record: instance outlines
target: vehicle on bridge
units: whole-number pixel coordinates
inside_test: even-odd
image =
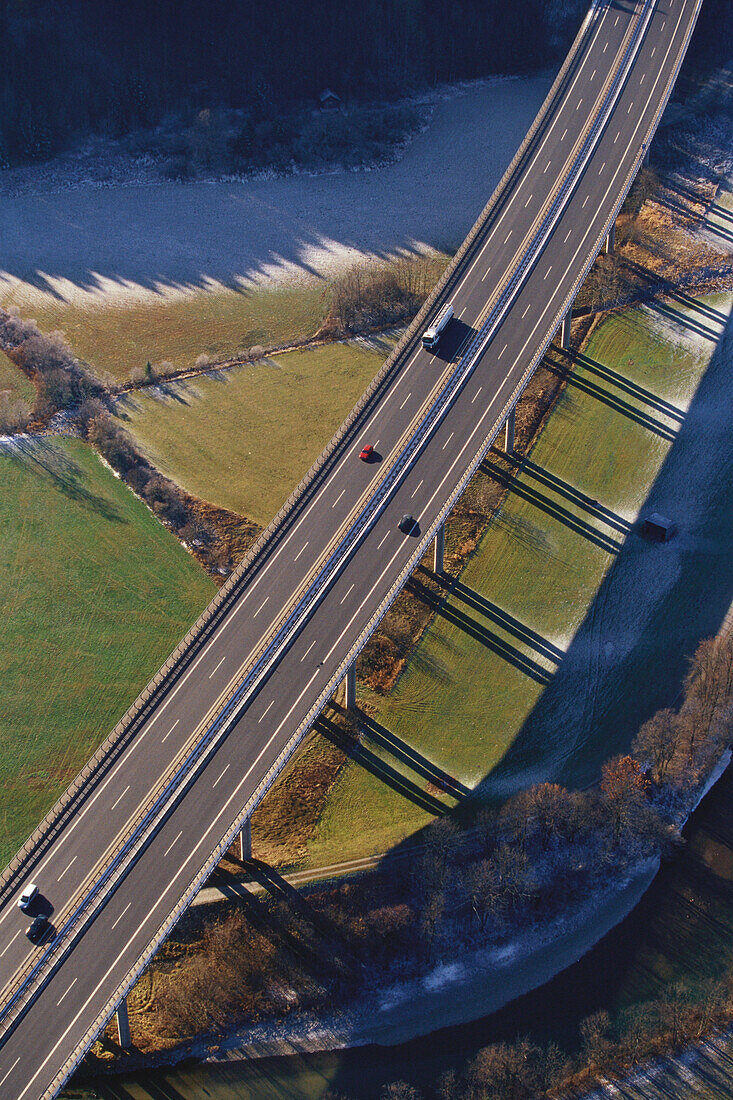
[[[422,338],[422,343],[424,348],[431,349],[437,347],[442,334],[452,318],[454,313],[452,304],[446,304],[440,310],[432,323],[424,332]]]

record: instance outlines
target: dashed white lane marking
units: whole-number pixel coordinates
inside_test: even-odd
[[[355,586],[355,582],[354,581],[339,602],[341,606],[348,597]]]
[[[614,139],[614,143],[615,145],[620,136],[620,131],[618,131]]]
[[[301,657],[300,662],[302,663],[308,655],[315,644],[315,638],[308,648],[304,655]]]
[[[402,410],[411,397],[411,390],[405,398],[400,406],[400,410]]]
[[[491,266],[489,266],[483,276],[481,281],[483,282],[490,272],[491,270]]]
[[[3,956],[12,944],[18,937],[21,933],[21,930],[18,930],[15,935],[6,945],[0,953],[0,958]]]
[[[257,617],[264,607],[269,600],[269,596],[268,595],[254,614],[253,619]]]
[[[617,15],[616,19],[614,23],[614,27],[616,26],[619,20],[620,16]]]
[[[568,243],[567,242],[572,232],[572,228],[571,230],[569,230],[564,239],[564,243]]]
[[[452,431],[446,440],[441,450],[445,450],[448,445],[453,437],[455,433]]]
[[[388,537],[390,532],[388,530],[383,536],[378,545],[379,550]]]
[[[589,79],[592,81],[594,78],[596,74],[597,70],[595,69],[594,69]]]
[[[502,349],[497,358],[497,361],[500,360],[506,350],[508,346],[506,342]]]
[[[173,724],[166,735],[161,739],[161,743],[164,743],[180,722],[180,719],[177,719]]]
[[[582,205],[583,210],[584,209],[590,198],[590,195],[587,195]]]
[[[74,856],[68,864],[62,873],[58,877],[57,882],[60,882],[61,880],[76,860],[79,857]]]
[[[560,139],[562,141],[564,140],[568,132],[568,129],[566,128],[563,133]]]
[[[415,495],[419,490],[423,483],[424,479],[421,479],[417,486],[416,487],[413,491],[410,499],[413,499]]]
[[[604,47],[602,52],[604,55],[608,47],[608,40],[604,45]]]
[[[525,308],[521,316],[522,320],[524,318],[531,307],[532,303],[530,302]]]
[[[547,164],[543,172],[543,174],[545,174],[551,166],[552,162],[550,159]]]
[[[504,244],[508,243],[509,240],[512,235],[513,230],[511,228],[505,239]]]
[[[220,660],[210,674],[208,678],[211,679],[215,674],[223,663],[227,657],[223,656]]]
[[[167,856],[173,847],[175,845],[182,835],[183,830],[181,829],[178,834],[166,850],[164,854],[164,858]]]
[[[230,766],[230,764],[227,764],[217,779],[212,786],[214,789],[223,777]]]
[[[550,265],[550,266],[545,274],[544,278],[543,276],[543,281],[546,280],[552,270],[552,265]]]
[[[18,1064],[20,1060],[20,1055],[0,1081],[1,1086],[10,1075]]]
[[[630,113],[633,108],[633,101],[632,101],[629,106],[627,112],[627,114]]]
[[[333,510],[339,502],[343,496],[346,491],[345,488],[344,488],[336,499],[331,506]]]
[[[111,930],[114,930],[119,922],[120,922],[131,906],[131,902],[129,902],[125,908],[120,914],[111,927]]]
[[[656,54],[656,46],[652,49],[650,57],[652,57],[653,59],[655,52]]]
[[[471,403],[473,404],[476,400],[481,392],[484,386],[480,386],[477,391],[473,398]]]
[[[267,714],[271,708],[274,704],[275,700],[273,699],[269,704],[261,716],[258,720],[259,725],[265,718]]]
[[[581,97],[576,107],[576,111],[580,109],[581,106],[583,101],[582,97]]]
[[[482,247],[459,283],[455,293],[460,292],[464,284],[470,277],[475,267],[513,206],[515,198],[519,192],[515,190],[493,229],[492,229]],[[590,61],[592,54],[590,46],[594,46],[601,34],[606,17],[610,17],[610,8],[606,7],[599,21],[597,21],[589,47],[567,93],[566,100],[569,103],[576,85],[581,78],[586,65]],[[557,124],[562,115],[559,111],[554,117],[552,123],[535,153],[527,168],[527,176],[538,161]]]
[[[309,544],[309,540],[307,540],[297,554],[294,559],[294,562],[298,562],[297,561],[301,555],[305,550]]]
[[[114,810],[118,804],[124,796],[130,789],[130,784],[124,789],[110,808],[110,811]]]
[[[75,977],[65,992],[57,1002],[57,1007],[59,1007],[62,1002],[67,995],[71,990],[78,980],[78,977]]]
[[[525,210],[534,196],[531,193],[524,205]],[[567,132],[567,128],[565,132],[566,134]]]
[[[57,1049],[60,1044],[77,1021],[82,1013],[87,1007],[93,996],[97,993],[103,982],[113,970],[128,949],[131,942],[133,942],[134,936],[139,934],[140,930],[144,927],[144,921],[135,932],[132,938],[124,946],[95,987],[92,993],[78,1010],[74,1017],[69,1023],[62,1036],[58,1039],[51,1052],[45,1058],[32,1077],[26,1084],[18,1100],[25,1096],[33,1085],[38,1076]],[[293,705],[278,729],[264,748],[253,765],[248,769],[246,774],[241,781],[233,795],[217,816],[217,821],[224,811],[228,808],[229,802],[238,794],[241,787],[248,778],[250,773],[255,765],[269,746],[271,742],[288,719],[299,703],[302,697],[306,694],[317,674],[317,671],[311,678]],[[0,1085],[8,1077],[20,1060],[20,1056],[11,1068],[0,1081]],[[175,881],[174,877],[159,897],[163,898]],[[203,841],[203,839],[195,848],[189,859],[196,854]],[[670,43],[665,60],[672,47],[672,43]],[[633,134],[635,139],[638,125]],[[176,877],[181,873],[177,869]],[[341,641],[339,637],[336,644]],[[654,86],[658,83],[657,79]],[[147,914],[145,920],[148,919]],[[680,20],[678,18],[678,25]],[[392,563],[390,561],[390,568]]]
[[[602,175],[605,169],[607,161],[604,161],[599,170],[599,175]]]
[[[642,83],[643,84],[645,77],[646,73],[642,73],[640,80],[640,87]]]

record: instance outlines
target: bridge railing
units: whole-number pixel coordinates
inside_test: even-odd
[[[553,106],[580,59],[586,39],[606,0],[592,0],[589,10],[559,72],[529,130],[494,192],[440,280],[396,347],[325,449],[251,547],[230,577],[161,667],[0,875],[0,906],[4,903],[33,865],[64,828],[104,771],[127,747],[159,700],[214,628],[286,526],[311,488],[358,423],[398,373],[405,355],[419,337],[433,311],[446,300],[470,253],[488,227],[505,197],[510,193],[513,180],[551,115]]]

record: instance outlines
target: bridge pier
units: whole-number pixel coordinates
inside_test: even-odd
[[[127,1002],[126,996],[120,1003],[116,1010],[116,1017],[119,1045],[121,1049],[126,1050],[132,1046]]]
[[[248,817],[244,822],[238,837],[239,861],[243,863],[252,858],[251,818]]]
[[[572,303],[562,320],[561,324],[560,345],[562,349],[568,349],[570,343],[571,333],[572,311]]]
[[[444,570],[445,529],[445,525],[443,522],[436,533],[433,545],[433,572],[437,574],[442,574]]]
[[[514,453],[515,443],[515,430],[516,406],[513,406],[510,411],[505,422],[505,439],[504,450],[506,454],[511,455]]]
[[[615,221],[607,234],[602,251],[606,254],[613,252],[615,247]]]
[[[353,710],[356,706],[356,680],[355,663],[352,664],[347,671],[344,681],[344,707],[348,710]]]

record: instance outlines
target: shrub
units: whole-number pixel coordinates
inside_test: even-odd
[[[12,399],[8,393],[0,392],[0,433],[11,433],[24,430],[29,423],[31,411],[29,403],[22,399]]]

